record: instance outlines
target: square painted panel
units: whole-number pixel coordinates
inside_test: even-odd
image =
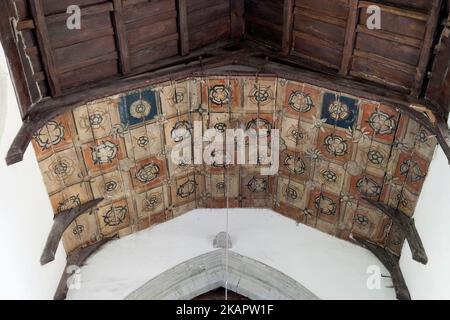
[[[158,113],[158,111],[155,92],[149,90],[139,92],[135,92],[128,95],[122,97],[119,102],[119,110],[121,123],[125,126],[132,126],[142,124],[145,122],[150,121],[154,119]]]
[[[346,129],[352,128],[357,118],[358,112],[357,100],[347,97],[343,96],[339,97],[332,93],[325,93],[323,99],[322,113],[321,118],[326,119],[326,123],[330,125],[335,126]]]

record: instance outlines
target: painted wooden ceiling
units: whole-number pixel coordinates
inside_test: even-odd
[[[393,277],[399,298],[410,297],[397,262],[406,235],[416,261],[426,263],[427,259],[412,217],[437,141],[450,160],[450,133],[447,123],[450,107],[449,72],[450,0],[117,0],[0,0],[0,38],[7,57],[21,112],[23,124],[6,157],[8,165],[21,161],[28,144],[32,141],[56,217],[62,212],[65,218],[56,218],[41,263],[52,261],[62,230],[69,264],[80,264],[113,234],[125,235],[167,220],[197,207],[224,207],[223,183],[227,181],[230,206],[271,208],[291,218],[343,239],[351,240],[354,235],[385,264]],[[166,157],[176,142],[171,140],[171,129],[178,124],[190,126],[193,120],[202,120],[205,128],[244,127],[259,125],[281,129],[283,141],[279,172],[273,177],[260,177],[251,166],[222,168],[173,166]],[[81,7],[81,30],[69,30],[66,26],[68,5]],[[380,6],[382,29],[367,28],[367,8],[372,5]],[[219,104],[209,98],[219,88],[215,98],[229,95],[225,103]],[[136,103],[145,107],[145,116],[136,117]],[[90,213],[78,214],[104,198]],[[64,275],[57,297],[64,297]],[[75,216],[75,220],[66,231],[66,224]],[[65,210],[79,205],[78,212]]]
[[[404,236],[386,215],[362,199],[366,197],[379,201],[412,216],[436,146],[436,139],[418,123],[388,106],[342,93],[330,91],[304,83],[271,77],[223,77],[194,78],[123,93],[81,106],[51,120],[34,135],[33,144],[55,214],[94,199],[105,198],[95,209],[77,218],[64,234],[64,244],[67,251],[91,244],[111,234],[126,235],[178,216],[195,208],[225,208],[228,201],[230,207],[268,208],[327,233],[348,240],[351,234],[367,239],[400,255]],[[204,128],[214,128],[220,132],[227,128],[281,128],[280,170],[275,176],[260,176],[260,167],[253,165],[235,165],[224,168],[220,166],[173,164],[170,151],[183,140],[174,135],[174,129],[180,127],[193,128],[193,121],[202,121]]]

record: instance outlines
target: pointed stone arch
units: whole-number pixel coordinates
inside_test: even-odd
[[[270,266],[231,251],[227,253],[223,248],[196,257],[186,261],[166,271],[149,281],[126,297],[127,300],[189,300],[215,289],[223,287],[228,283],[228,289],[254,300],[318,300],[319,298],[295,280]]]

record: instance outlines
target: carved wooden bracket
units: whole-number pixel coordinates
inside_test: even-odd
[[[378,246],[363,239],[354,238],[356,242],[374,254],[386,268],[390,272],[393,284],[396,294],[398,300],[411,300],[410,294],[399,265],[399,257],[381,247]]]
[[[66,265],[62,275],[56,291],[54,295],[54,300],[63,300],[66,298],[68,290],[68,284],[67,282],[72,275],[73,275],[69,268],[72,266],[79,267],[83,266],[85,261],[95,252],[101,247],[108,242],[114,239],[118,238],[118,234],[113,236],[104,238],[98,242],[84,248],[81,248],[71,253],[67,256]]]
[[[410,247],[412,254],[414,260],[423,264],[427,264],[428,260],[427,256],[420,237],[417,230],[415,226],[414,219],[410,218],[401,212],[397,209],[392,208],[385,204],[368,198],[364,198],[368,203],[382,211],[385,214],[390,217],[393,221],[405,235]]]
[[[103,199],[103,198],[92,200],[77,207],[67,210],[61,212],[55,216],[53,225],[48,237],[45,247],[40,260],[42,266],[54,260],[56,251],[58,247],[59,243],[64,232],[74,220],[82,214],[91,209],[97,206]]]

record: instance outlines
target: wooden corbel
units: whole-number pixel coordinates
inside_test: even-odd
[[[374,254],[386,268],[390,272],[397,299],[400,300],[411,300],[410,294],[402,273],[399,263],[399,257],[390,252],[385,249],[363,239],[358,238],[354,237],[353,239],[359,244]]]
[[[104,237],[102,240],[87,247],[78,249],[68,255],[66,261],[66,265],[55,293],[54,296],[54,300],[63,300],[66,298],[68,290],[68,282],[69,278],[73,275],[73,271],[70,270],[70,267],[74,266],[79,268],[84,265],[85,261],[94,253],[104,245],[108,242],[119,237],[117,234],[110,237]]]
[[[423,264],[427,264],[428,260],[423,244],[417,230],[415,226],[414,219],[410,218],[403,213],[397,209],[392,208],[385,204],[368,198],[364,198],[364,200],[381,211],[393,220],[393,221],[405,235],[410,247],[412,254],[414,260]]]
[[[42,266],[54,260],[56,251],[58,247],[59,243],[64,232],[74,220],[82,214],[91,209],[97,206],[104,198],[99,199],[95,199],[74,208],[67,210],[61,212],[55,216],[52,228],[50,232],[44,249],[40,260]]]
[[[436,137],[438,141],[438,142],[447,158],[450,166],[450,131],[446,122],[442,121],[441,121],[436,124]]]

